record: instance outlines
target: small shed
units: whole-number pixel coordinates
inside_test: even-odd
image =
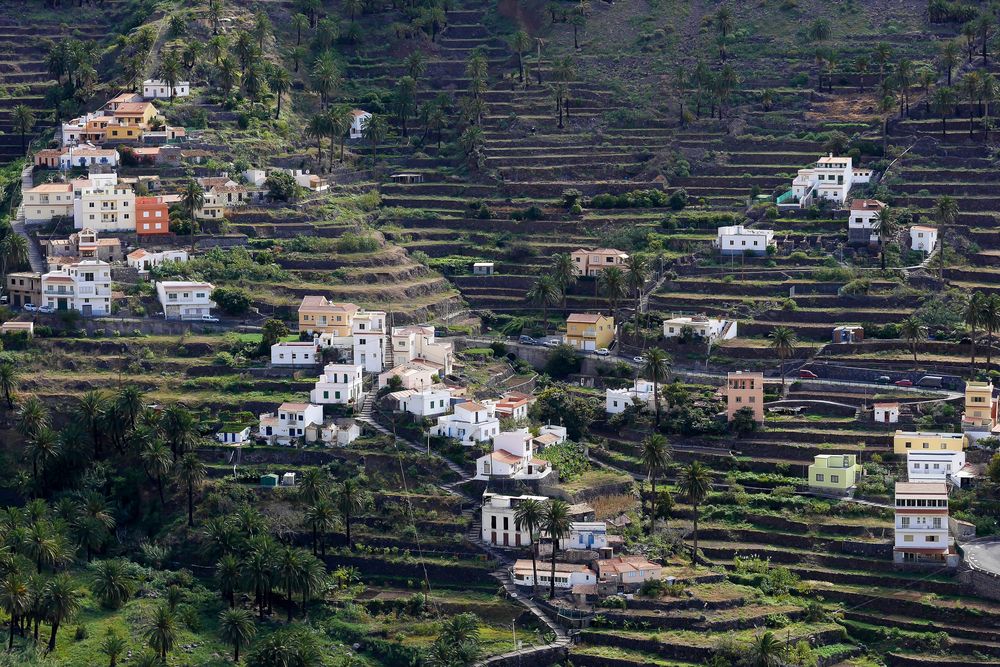
[[[28,321],[8,321],[0,325],[0,334],[7,335],[7,334],[24,333],[28,338],[32,338],[34,334],[33,328],[35,323]]]
[[[279,480],[278,475],[273,473],[265,474],[260,476],[260,486],[267,488],[277,488]]]
[[[389,177],[393,183],[402,184],[415,184],[424,182],[424,175],[421,173],[416,173],[409,172],[393,174]]]
[[[282,475],[281,482],[281,486],[295,486],[296,474],[293,472],[287,472]]]
[[[858,325],[841,325],[834,328],[832,339],[832,343],[856,343],[864,340],[864,328]]]
[[[900,404],[897,402],[887,402],[885,403],[875,403],[874,408],[874,421],[878,423],[898,423],[900,414]]]
[[[493,262],[477,262],[473,264],[473,275],[493,275],[495,266]]]

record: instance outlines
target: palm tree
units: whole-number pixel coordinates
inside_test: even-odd
[[[961,57],[960,52],[960,48],[956,42],[949,40],[943,44],[941,54],[941,63],[946,73],[948,87],[952,86],[952,76],[960,61]]]
[[[532,43],[530,38],[524,30],[517,30],[509,41],[510,48],[517,54],[519,69],[519,80],[523,83],[525,80],[523,58],[524,53],[531,49]]]
[[[293,593],[305,571],[305,562],[302,557],[303,552],[293,546],[285,546],[280,552],[276,562],[275,572],[278,584],[284,587],[286,594],[287,624],[292,623],[294,602]]]
[[[946,242],[946,231],[956,223],[958,212],[959,211],[957,202],[950,196],[945,195],[940,197],[936,200],[934,209],[936,218],[938,223],[938,236],[940,240],[939,280],[943,280],[943,274],[945,262]]]
[[[247,588],[253,590],[259,613],[259,618],[263,621],[266,604],[270,596],[273,583],[274,572],[275,550],[274,544],[269,536],[261,536],[242,563],[242,572],[247,584]]]
[[[324,589],[327,573],[327,568],[323,561],[313,555],[302,553],[303,565],[296,585],[301,595],[301,604],[303,616],[307,616],[307,605],[309,600]]]
[[[55,650],[57,633],[60,625],[64,622],[71,620],[80,609],[80,594],[76,589],[72,578],[66,573],[59,573],[50,580],[45,587],[42,596],[42,602],[45,618],[51,625],[51,632],[48,647],[50,653]]]
[[[540,500],[530,498],[519,501],[515,509],[514,517],[516,529],[527,533],[531,542],[531,549],[533,580],[533,593],[537,595],[538,582],[536,561],[538,549],[538,537],[537,532],[542,525],[545,508]]]
[[[549,306],[558,302],[560,297],[560,291],[553,276],[547,274],[539,277],[526,294],[526,298],[532,305],[542,308],[543,327],[547,329],[548,323],[547,315]]]
[[[125,638],[117,634],[110,627],[99,648],[100,652],[109,657],[108,667],[116,667],[118,658],[121,655],[127,650],[128,644]]]
[[[194,452],[190,452],[183,455],[177,464],[175,474],[179,483],[186,487],[188,516],[188,526],[193,527],[194,490],[200,487],[208,474],[204,465]]]
[[[47,522],[38,522],[29,528],[24,545],[25,555],[31,558],[36,565],[37,573],[41,573],[45,566],[52,567],[63,557],[63,545],[58,535],[54,530],[51,524]]]
[[[552,544],[549,600],[555,596],[555,578],[556,556],[558,549],[559,541],[569,533],[571,521],[568,503],[560,498],[550,499],[545,506],[542,517],[542,530],[547,533]]]
[[[14,232],[7,226],[6,233],[0,242],[0,278],[6,278],[9,266],[21,264],[27,261],[28,253],[28,243],[25,237]]]
[[[181,193],[181,202],[188,212],[190,226],[189,232],[192,254],[195,249],[196,211],[202,208],[205,203],[205,193],[200,184],[193,179],[188,179],[183,186]]]
[[[312,548],[313,554],[317,554],[317,545],[319,555],[325,556],[326,534],[335,527],[337,519],[337,511],[329,497],[320,497],[306,509],[304,516],[304,522],[310,526],[312,533]]]
[[[412,115],[416,93],[416,81],[407,74],[398,80],[393,96],[393,103],[401,129],[403,138],[408,137],[407,119]]]
[[[256,627],[252,615],[248,610],[241,608],[231,608],[221,611],[219,618],[219,631],[223,640],[234,647],[234,663],[239,664],[240,647],[247,647],[256,635]]]
[[[655,532],[656,512],[656,501],[657,497],[656,486],[658,476],[664,471],[670,460],[670,454],[668,441],[662,434],[654,433],[643,440],[640,455],[640,460],[643,466],[647,471],[647,476],[651,483],[651,490],[652,494],[651,507],[650,535]]]
[[[420,51],[412,51],[404,60],[404,67],[407,75],[417,81],[423,76],[427,68],[425,55]]]
[[[354,513],[362,511],[367,505],[367,495],[357,480],[349,478],[342,482],[338,489],[336,496],[337,500],[337,507],[341,515],[345,530],[348,549],[352,549],[351,522]]]
[[[974,71],[965,75],[961,82],[961,87],[967,98],[969,106],[969,134],[970,138],[974,136],[974,113],[976,101],[980,95],[981,87],[981,77],[978,72]]]
[[[576,268],[571,255],[568,253],[559,253],[554,256],[548,275],[552,276],[561,294],[562,300],[562,307],[566,309],[566,301],[568,288],[577,282],[577,277]]]
[[[654,390],[654,403],[656,424],[659,425],[660,421],[660,395],[659,386],[668,379],[670,364],[670,357],[663,349],[654,347],[645,352],[645,360],[640,371],[641,374],[653,382]]]
[[[982,12],[975,21],[976,27],[980,34],[982,49],[983,65],[986,69],[988,58],[988,47],[991,40],[991,34],[996,24],[996,18],[991,14],[987,12]]]
[[[285,68],[280,66],[276,66],[269,69],[268,84],[271,90],[275,93],[277,101],[275,119],[280,118],[282,96],[289,92],[292,86],[292,81],[291,76]]]
[[[42,402],[35,396],[29,396],[22,404],[17,413],[17,430],[19,434],[27,440],[33,439],[38,432],[49,425],[49,415],[48,410]]]
[[[987,370],[991,369],[992,361],[993,335],[1000,327],[1000,297],[995,295],[984,296],[982,300],[980,314],[980,323],[985,329],[988,335],[987,342]]]
[[[981,100],[984,106],[982,115],[983,119],[982,121],[984,133],[983,139],[985,143],[989,142],[990,136],[991,121],[990,106],[1000,93],[1000,84],[995,76],[991,73],[986,73],[981,76]]]
[[[94,580],[91,589],[104,606],[111,609],[119,609],[128,599],[134,590],[135,580],[130,570],[131,564],[120,559],[110,559],[96,563],[94,570]]]
[[[163,410],[161,423],[160,427],[164,437],[169,445],[172,457],[175,461],[195,446],[199,438],[199,431],[198,424],[191,412],[181,405],[176,403],[168,406]]]
[[[699,505],[706,500],[711,489],[712,478],[710,470],[699,461],[695,461],[680,470],[677,481],[677,489],[691,502],[693,509],[693,539],[692,562],[697,568]]]
[[[772,330],[769,336],[770,341],[769,346],[772,350],[776,352],[780,360],[780,369],[782,384],[782,393],[784,392],[785,380],[785,373],[784,369],[787,358],[793,354],[797,341],[797,337],[794,331],[787,327],[779,326]]]
[[[169,88],[169,102],[172,106],[175,86],[181,77],[181,71],[183,66],[176,50],[171,50],[166,52],[163,56],[159,66],[159,75],[167,84]]]
[[[9,361],[0,362],[0,392],[1,390],[9,410],[13,409],[14,405],[14,397],[19,386],[20,376],[20,372],[13,362]]]
[[[765,631],[764,633],[756,636],[751,644],[748,664],[752,667],[778,667],[784,664],[782,658],[786,651],[786,647],[775,635],[773,631]]]
[[[230,608],[235,607],[235,596],[239,586],[241,575],[241,564],[234,554],[224,554],[220,559],[216,565],[215,572],[215,579],[222,597],[226,600]]]
[[[886,268],[886,248],[888,241],[895,238],[899,232],[898,220],[889,206],[887,205],[875,213],[872,220],[873,226],[879,238],[881,266],[883,272]]]
[[[882,119],[882,156],[888,155],[887,142],[889,118],[894,108],[895,103],[892,95],[885,93],[877,101],[877,110]]]
[[[917,370],[917,345],[928,337],[926,328],[919,319],[914,316],[910,316],[900,324],[900,335],[907,341],[911,348],[914,362],[914,370]]]
[[[168,447],[162,440],[155,438],[145,442],[140,457],[147,474],[157,485],[161,508],[166,507],[163,493],[163,477],[170,472],[173,461]]]
[[[923,90],[925,106],[925,110],[929,115],[930,111],[930,87],[937,82],[937,75],[935,70],[928,66],[924,66],[919,69],[917,73],[917,80],[918,84]]]
[[[646,281],[649,280],[649,261],[645,256],[632,254],[625,261],[625,283],[629,290],[635,297],[635,329],[637,336],[639,332],[639,311],[642,304],[642,290],[646,285]]]
[[[339,105],[332,108],[329,114],[329,129],[331,133],[331,138],[336,136],[339,140],[340,152],[339,162],[344,163],[344,151],[345,139],[350,130],[353,120],[353,111],[349,105]]]
[[[330,135],[330,118],[328,114],[320,113],[311,117],[305,129],[305,135],[313,137],[317,140],[318,156],[317,161],[320,168],[322,168],[323,161],[322,150],[322,139]]]
[[[627,295],[627,285],[625,273],[620,267],[609,267],[600,272],[597,282],[600,290],[607,297],[609,308],[609,314],[614,315],[616,311],[618,302]]]
[[[14,634],[20,618],[29,611],[31,602],[30,592],[25,579],[17,570],[11,570],[0,583],[0,608],[4,609],[10,617],[9,628],[8,651],[12,651]]]
[[[867,55],[862,54],[856,57],[854,61],[854,70],[859,74],[858,83],[858,92],[863,91],[864,83],[864,76],[868,71],[870,62]]]
[[[903,117],[905,102],[905,113],[909,114],[909,91],[915,75],[915,68],[913,63],[910,59],[903,58],[897,63],[895,75],[900,91],[900,117]]]
[[[941,117],[941,123],[942,137],[947,137],[947,132],[946,119],[953,109],[956,103],[956,96],[954,90],[949,87],[938,87],[933,92],[931,101],[931,105],[935,113]]]
[[[165,663],[167,653],[171,651],[176,640],[178,630],[176,617],[173,611],[165,604],[161,604],[155,611],[145,630],[145,638],[151,648],[156,651],[160,658],[161,662]]]
[[[21,151],[23,154],[26,150],[26,135],[32,131],[35,125],[37,119],[33,109],[23,104],[19,104],[11,111],[11,119],[13,130],[20,135]]]
[[[983,318],[984,302],[988,297],[981,292],[977,291],[972,293],[966,304],[963,317],[964,323],[970,330],[971,351],[970,372],[970,377],[975,377],[977,331],[978,327],[985,323]]]
[[[384,116],[379,114],[373,114],[362,122],[362,136],[369,144],[372,150],[372,165],[374,166],[377,160],[377,148],[379,144],[386,140],[388,133],[388,122]]]
[[[25,442],[25,453],[32,463],[32,479],[37,491],[41,492],[42,488],[39,482],[39,468],[44,472],[45,468],[60,455],[60,443],[56,432],[48,427],[43,427]]]

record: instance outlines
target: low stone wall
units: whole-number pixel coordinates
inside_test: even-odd
[[[971,568],[966,565],[959,573],[959,581],[972,593],[981,597],[993,600],[1000,601],[1000,576],[978,569]]]
[[[491,667],[546,667],[565,660],[568,654],[568,647],[562,646],[553,646],[538,650],[526,649],[520,652],[498,656],[484,661],[479,665],[487,665]]]
[[[948,659],[938,656],[931,658],[924,658],[913,656],[891,653],[885,656],[886,664],[890,667],[966,667],[970,664],[967,660]],[[976,667],[986,667],[1000,665],[1000,661],[989,661],[985,662],[975,661]]]

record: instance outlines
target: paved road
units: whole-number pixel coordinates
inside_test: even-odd
[[[993,537],[966,543],[962,545],[967,562],[974,567],[1000,576],[1000,538]]]

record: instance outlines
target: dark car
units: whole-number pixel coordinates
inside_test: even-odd
[[[803,379],[818,379],[818,375],[811,371],[806,369],[799,370],[799,377]]]
[[[519,344],[532,345],[536,345],[537,341],[533,338],[529,336],[525,335],[521,335],[518,340]]]
[[[887,385],[891,383],[891,379],[889,376],[883,375],[884,376],[880,376],[876,379],[876,383],[879,384]]]

